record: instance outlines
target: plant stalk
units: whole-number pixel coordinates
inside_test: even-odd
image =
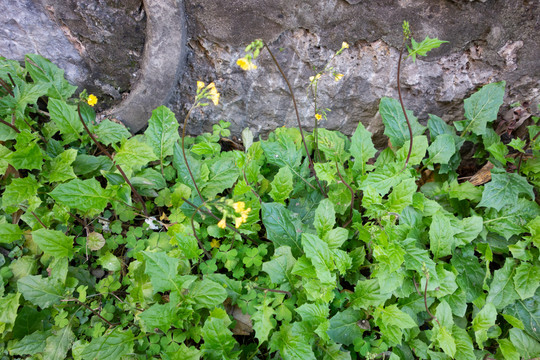
[[[406,111],[402,97],[400,82],[401,64],[402,60],[402,56],[404,47],[402,46],[400,50],[398,63],[397,76],[397,86],[400,104],[408,127],[410,138],[410,142],[409,149],[405,163],[404,168],[401,170],[403,171],[406,169],[412,152],[413,144],[413,134],[411,125],[407,115]]]

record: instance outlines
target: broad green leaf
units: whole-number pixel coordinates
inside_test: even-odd
[[[502,314],[502,315],[507,322],[514,327],[519,329],[524,330],[524,326],[523,322],[519,319],[511,315],[507,314]]]
[[[416,322],[409,315],[398,308],[396,304],[394,304],[387,307],[380,306],[375,309],[374,315],[375,321],[381,330],[381,335],[392,343],[397,344],[401,343],[402,334],[402,330],[415,327],[417,326]]]
[[[532,359],[536,357],[540,356],[540,342],[536,341],[525,333],[524,331],[514,328],[509,331],[510,335],[509,337],[510,341],[521,355],[523,359]]]
[[[195,237],[191,231],[186,228],[184,228],[177,232],[175,231],[173,236],[174,241],[177,243],[178,247],[183,253],[187,259],[195,259],[199,257],[200,250]],[[171,232],[168,234],[171,235]]]
[[[99,174],[99,170],[103,170],[107,171],[111,169],[113,165],[112,161],[106,156],[93,156],[89,155],[79,154],[72,165],[74,170],[75,174],[80,175],[86,175],[94,173]]]
[[[509,240],[514,235],[518,235],[528,231],[526,224],[540,214],[540,206],[535,202],[521,198],[511,205],[507,205],[498,211],[492,208],[487,209],[483,216],[485,228],[489,231],[500,235]]]
[[[391,188],[397,185],[402,181],[410,177],[405,170],[403,172],[403,166],[395,162],[393,162],[386,166],[376,168],[376,170],[367,174],[367,176],[361,177],[356,180],[359,182],[360,189],[365,190],[369,186],[376,190],[379,194],[383,196],[387,194]]]
[[[349,211],[352,197],[351,193],[348,187],[344,185],[341,181],[340,183],[330,185],[328,193],[328,199],[333,203],[335,211],[339,214],[343,214],[348,211]]]
[[[142,325],[142,329],[148,333],[153,333],[156,328],[162,330],[165,334],[171,329],[172,325],[176,319],[176,309],[175,304],[170,302],[165,304],[155,304],[150,307],[140,314],[137,315],[137,318],[140,319]]]
[[[63,143],[67,144],[77,140],[80,136],[80,134],[84,129],[83,125],[79,117],[76,106],[67,104],[65,101],[52,98],[50,98],[48,102],[48,109],[51,119],[56,125],[63,136]]]
[[[4,146],[0,144],[0,175],[4,175],[9,165],[9,163],[7,160],[8,155],[12,152],[11,150]]]
[[[443,327],[439,329],[439,330],[436,338],[442,350],[449,356],[453,358],[457,350],[455,340],[452,335],[446,327]]]
[[[71,258],[73,251],[73,236],[66,236],[63,232],[55,230],[50,230],[42,228],[31,232],[33,239],[44,253],[58,258],[64,257]]]
[[[76,178],[76,176],[71,165],[75,160],[77,156],[77,151],[74,149],[68,149],[55,158],[52,159],[49,165],[49,174],[47,178],[47,182],[63,182],[71,179]]]
[[[482,217],[474,215],[474,216],[469,217],[461,219],[460,224],[459,223],[461,232],[455,234],[456,246],[461,242],[461,244],[465,245],[471,242],[477,238],[483,229],[483,221]]]
[[[165,106],[162,105],[152,111],[152,115],[148,122],[148,127],[145,133],[148,143],[154,150],[155,155],[162,161],[167,156],[173,154],[173,146],[180,138],[178,131],[179,125],[173,112]]]
[[[314,167],[319,180],[328,182],[328,184],[332,184],[336,182],[337,182],[338,177],[337,173],[336,164],[331,162],[326,162],[324,163],[315,163]]]
[[[213,281],[206,279],[194,282],[189,289],[189,295],[194,302],[194,308],[197,309],[205,308],[212,309],[217,306],[223,303],[227,297],[227,292],[223,286]]]
[[[438,284],[439,281],[436,269],[436,264],[431,258],[428,251],[420,248],[416,246],[417,240],[409,238],[403,241],[401,245],[405,252],[403,256],[404,258],[404,265],[407,270],[412,270],[416,271],[419,275],[424,276],[424,266],[430,274],[430,284]]]
[[[401,148],[410,137],[408,126],[399,101],[393,98],[383,97],[380,102],[379,107],[379,111],[381,115],[383,123],[385,126],[384,134],[390,138],[392,145],[397,148]],[[424,133],[426,127],[419,124],[417,119],[414,115],[412,111],[407,110],[407,116],[411,125],[413,137]]]
[[[455,198],[459,200],[470,200],[476,202],[480,202],[481,200],[483,189],[482,187],[476,186],[469,182],[464,182],[460,184],[456,180],[450,184],[450,188],[449,189],[448,194],[450,198]]]
[[[455,141],[453,135],[449,134],[440,134],[430,145],[428,149],[429,157],[424,163],[430,167],[430,169],[433,169],[433,164],[447,164],[456,151]]]
[[[262,265],[262,271],[266,272],[269,276],[273,284],[279,285],[287,281],[292,285],[293,281],[292,282],[291,272],[296,260],[292,255],[290,247],[286,246],[281,246],[274,251],[274,255],[271,261],[265,262]]]
[[[323,349],[324,355],[323,360],[351,360],[351,356],[349,351],[342,350],[342,346],[338,344],[332,344],[325,347],[323,347]]]
[[[49,337],[51,330],[45,332],[43,331],[36,331],[31,334],[26,336],[11,347],[9,351],[11,355],[35,355],[44,351],[46,344],[46,339]]]
[[[506,156],[507,156],[509,151],[507,146],[503,143],[500,141],[497,142],[492,144],[488,147],[486,147],[486,151],[487,149],[491,155],[496,161],[493,161],[496,165],[498,161],[502,166],[505,166],[507,162]]]
[[[220,157],[215,159],[212,165],[210,165],[210,173],[207,181],[202,187],[201,191],[204,197],[209,199],[215,198],[220,193],[227,189],[231,188],[237,180],[239,176],[239,169],[235,165],[234,159],[226,153],[222,153]]]
[[[293,189],[293,176],[291,172],[288,167],[281,167],[271,183],[271,190],[268,194],[278,203],[285,204],[285,200],[289,199],[289,196]]]
[[[467,332],[467,331],[456,325],[452,326],[452,335],[455,341],[456,347],[455,359],[472,360],[476,360],[476,357],[474,353],[474,347],[472,341]]]
[[[318,128],[319,144],[319,150],[325,154],[326,159],[333,162],[337,162],[344,163],[351,155],[345,152],[345,143],[349,140],[340,133],[335,131],[331,131],[324,128]]]
[[[136,136],[122,142],[120,148],[114,157],[116,164],[130,169],[137,170],[141,168],[150,162],[158,159],[151,146],[146,143],[140,136]]]
[[[417,186],[414,178],[410,178],[402,181],[401,183],[394,187],[388,198],[388,200],[385,205],[389,212],[393,212],[399,214],[408,206],[412,204],[412,198],[417,189]]]
[[[182,149],[178,142],[174,143],[173,160],[173,167],[177,170],[180,181],[184,184],[190,187],[190,189],[195,193],[195,187],[191,178],[183,156]],[[197,180],[197,185],[201,185],[201,181],[207,181],[207,175],[202,177],[201,170],[201,162],[193,157],[187,149],[185,153],[192,175]]]
[[[106,145],[110,145],[120,143],[123,139],[127,139],[132,136],[124,125],[110,121],[109,119],[105,119],[101,121],[94,131],[97,138],[99,142]]]
[[[276,248],[282,246],[290,246],[293,256],[298,257],[303,253],[302,247],[300,245],[300,239],[302,232],[302,227],[300,222],[292,217],[291,213],[282,204],[272,203],[261,203],[262,215],[262,221],[267,232],[267,238],[274,243]]]
[[[488,336],[488,332],[489,328],[495,325],[497,314],[497,310],[493,304],[487,302],[481,310],[474,318],[472,324],[473,329],[475,332],[476,341],[479,347],[483,349],[483,343],[487,340]]]
[[[109,191],[102,188],[100,184],[95,178],[85,180],[75,179],[65,183],[59,184],[50,194],[50,196],[60,203],[83,213],[95,214],[103,212],[110,199]]]
[[[0,243],[11,243],[14,241],[20,240],[22,235],[23,235],[23,231],[22,231],[17,224],[2,223],[1,225],[0,223]]]
[[[320,324],[326,321],[329,315],[329,308],[327,304],[314,304],[306,303],[296,308],[295,312],[302,317],[302,321],[310,326],[310,327],[315,328]]]
[[[513,279],[515,287],[516,292],[518,293],[522,300],[532,297],[535,294],[536,290],[540,285],[540,269],[539,267],[526,262],[522,262],[517,268]]]
[[[293,326],[286,324],[281,325],[280,329],[273,334],[269,345],[271,350],[275,351],[279,351],[279,355],[285,360],[314,360],[316,359],[311,346],[307,340],[296,330],[294,325],[298,325],[296,322]]]
[[[75,335],[69,325],[61,329],[54,331],[53,329],[53,335],[47,338],[45,347],[44,352],[44,359],[51,360],[63,360],[67,358],[66,355],[72,344],[75,339]]]
[[[0,334],[8,332],[12,330],[16,319],[18,315],[17,309],[19,308],[19,303],[20,293],[10,293],[5,296],[0,298]]]
[[[328,245],[330,249],[335,250],[335,249],[339,249],[345,241],[347,241],[349,234],[348,230],[344,228],[339,227],[333,229],[326,233],[323,239]]]
[[[429,232],[430,248],[435,258],[439,258],[447,255],[451,255],[454,245],[454,231],[451,225],[449,218],[445,216],[442,212],[438,212],[433,215],[432,220]]]
[[[320,238],[324,238],[327,233],[332,230],[335,224],[335,212],[334,207],[331,201],[327,199],[323,199],[319,204],[315,212],[314,226],[317,231],[317,233]]]
[[[38,275],[34,276],[27,276],[18,280],[17,285],[18,291],[23,295],[25,299],[38,306],[44,309],[52,305],[59,304],[61,299],[63,298],[64,288],[60,282],[48,278],[44,278]]]
[[[154,252],[144,251],[143,254],[145,261],[145,273],[150,276],[154,293],[170,290],[175,288],[175,279],[178,273],[177,269],[179,265],[179,259],[170,257],[164,252]]]
[[[515,272],[515,260],[512,258],[506,258],[503,268],[495,271],[493,279],[490,285],[490,289],[485,303],[492,303],[499,311],[520,298],[514,287],[513,279]]]
[[[364,331],[357,323],[363,318],[362,312],[349,308],[345,310],[337,313],[330,319],[330,326],[327,332],[330,338],[337,343],[347,345],[351,345],[356,338],[361,337]]]
[[[428,130],[429,128],[430,138],[431,142],[433,143],[439,135],[444,134],[450,134],[455,136],[455,129],[451,126],[447,124],[444,120],[437,116],[429,113],[429,118],[427,124]]]
[[[182,343],[177,350],[169,350],[166,352],[166,356],[163,360],[199,360],[201,356],[201,351],[193,346],[188,347]]]
[[[96,262],[98,265],[107,270],[113,272],[118,271],[122,269],[122,264],[118,258],[110,252],[108,251],[101,255],[100,255]]]
[[[439,47],[442,43],[447,43],[448,41],[439,40],[437,37],[432,39],[427,36],[424,40],[418,43],[411,37],[411,48],[408,47],[408,51],[409,53],[408,57],[412,57],[414,63],[416,60],[416,56],[426,56],[428,52],[434,49]]]
[[[425,156],[426,152],[428,148],[428,141],[426,135],[418,135],[413,138],[413,145],[409,160],[408,165],[413,166],[420,164]],[[410,144],[410,140],[407,140],[401,148],[397,151],[396,155],[398,162],[404,164],[407,158],[409,152]]]
[[[506,85],[505,80],[497,83],[492,83],[484,86],[478,91],[470,97],[464,100],[465,116],[467,120],[464,123],[458,130],[462,130],[462,134],[465,134],[469,131],[477,135],[482,135],[485,133],[487,123],[494,121],[497,117],[499,108],[502,104]]]
[[[520,355],[510,340],[506,339],[498,339],[497,342],[499,345],[499,349],[503,355],[505,360],[520,360]]]
[[[43,155],[38,145],[34,141],[25,147],[12,152],[5,157],[8,163],[18,170],[25,169],[30,170],[37,169],[41,169],[43,164]]]
[[[442,326],[446,328],[447,330],[451,329],[454,324],[453,318],[452,311],[449,305],[446,301],[442,300],[440,304],[436,307],[435,315],[441,325]]]
[[[268,162],[279,167],[289,167],[291,170],[299,168],[301,161],[301,152],[297,150],[296,146],[291,138],[287,137],[280,137],[277,141],[273,142],[269,141],[263,141],[260,143]]]
[[[457,250],[452,257],[451,262],[457,272],[456,282],[463,290],[467,296],[467,302],[471,302],[478,298],[483,293],[482,286],[486,273],[485,269],[480,265],[479,260],[475,255],[473,249],[470,247],[461,251]]]
[[[69,83],[64,77],[64,71],[47,59],[37,54],[27,54],[25,57],[25,67],[35,82],[40,82],[50,84],[50,87],[47,94],[51,99],[60,99],[67,100],[76,91],[77,87],[69,84]]]
[[[223,309],[215,309],[206,320],[202,329],[202,335],[204,342],[201,347],[205,359],[216,360],[234,359],[238,355],[233,351],[236,343],[237,343],[228,327],[231,321]]]
[[[268,340],[269,333],[275,328],[276,321],[272,319],[275,314],[275,310],[269,305],[269,301],[265,297],[264,303],[256,307],[257,311],[253,314],[251,318],[253,322],[253,329],[255,332],[255,336],[259,341],[259,345]]]
[[[533,187],[527,182],[526,178],[514,173],[508,173],[502,169],[494,168],[491,172],[491,181],[484,186],[484,190],[482,195],[482,199],[478,206],[493,208],[500,211],[504,206],[514,204],[518,201],[519,194],[526,194],[532,201],[534,197]]]
[[[325,242],[313,234],[303,233],[302,236],[302,246],[306,255],[311,261],[315,269],[318,279],[324,284],[335,282],[335,277],[330,271],[334,269],[332,255],[326,242]]]
[[[110,332],[100,337],[92,339],[92,340],[89,344],[85,346],[81,353],[81,358],[84,360],[93,360],[97,359],[102,360],[116,360],[121,358],[132,352],[134,347],[135,339],[131,330],[123,331],[116,327]]]
[[[352,155],[355,159],[353,167],[353,170],[358,171],[359,169],[361,174],[365,174],[368,169],[369,171],[369,165],[367,165],[368,160],[374,157],[377,151],[373,144],[371,139],[372,135],[369,131],[365,129],[364,125],[360,121],[351,139],[350,151]]]

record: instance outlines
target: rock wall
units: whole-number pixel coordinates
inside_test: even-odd
[[[351,133],[360,120],[374,133],[382,134],[381,122],[377,112],[379,97],[397,95],[395,80],[403,20],[409,20],[415,39],[420,41],[427,35],[450,41],[414,64],[409,59],[403,64],[402,81],[406,106],[425,122],[428,113],[439,115],[448,121],[459,120],[463,117],[462,100],[487,82],[507,80],[506,105],[517,101],[537,104],[540,100],[540,63],[537,59],[540,46],[540,1],[514,0],[384,0],[378,1],[356,0],[229,0],[225,1],[205,0],[132,0],[126,1],[76,0],[16,0],[0,4],[0,43],[3,56],[20,59],[25,52],[40,52],[65,68],[72,81],[99,93],[102,109],[123,120],[135,131],[142,129],[153,107],[165,102],[182,120],[194,98],[197,80],[214,81],[222,95],[220,106],[206,108],[193,114],[188,132],[197,134],[210,129],[212,124],[221,119],[233,122],[232,131],[237,134],[248,125],[255,133],[263,134],[279,126],[296,124],[296,120],[286,85],[265,51],[257,61],[259,69],[245,73],[235,63],[246,45],[256,38],[263,38],[274,52],[294,88],[303,124],[309,129],[313,123],[313,104],[306,92],[309,77],[319,70],[345,40],[352,46],[332,63],[334,68],[345,75],[339,83],[328,77],[319,84],[319,105],[330,109],[325,127]],[[24,13],[34,13],[47,26],[36,28]],[[42,47],[44,27],[51,45]],[[377,136],[380,146],[384,145],[384,137]]]

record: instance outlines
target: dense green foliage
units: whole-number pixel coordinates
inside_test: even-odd
[[[314,165],[315,178],[298,128],[278,128],[264,140],[256,141],[248,128],[243,133],[243,150],[222,151],[220,140],[230,135],[226,121],[215,125],[212,133],[185,139],[186,157],[182,152],[177,120],[167,107],[155,109],[144,134],[133,136],[121,125],[106,119],[98,124],[85,94],[73,99],[74,89],[55,65],[36,55],[28,55],[25,64],[0,58],[0,195],[0,325],[2,358],[31,357],[49,359],[238,359],[415,359],[528,359],[540,355],[540,299],[539,282],[540,208],[535,201],[534,187],[540,185],[540,141],[535,141],[540,127],[530,125],[528,137],[504,144],[491,126],[503,101],[505,82],[488,84],[465,101],[464,119],[449,125],[433,114],[425,127],[408,111],[414,142],[409,159],[410,136],[399,101],[381,98],[380,111],[391,146],[378,153],[362,123],[350,138],[338,132],[318,128],[318,158]],[[460,148],[473,145],[478,164],[493,163],[490,182],[479,186],[459,180]],[[314,152],[314,135],[305,135],[308,152]],[[427,172],[431,173],[429,183],[421,177]],[[416,44],[415,52],[422,56],[422,47]],[[89,133],[102,145],[96,146]]]

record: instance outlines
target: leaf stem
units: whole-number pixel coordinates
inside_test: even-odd
[[[351,194],[350,214],[350,218],[343,226],[343,227],[347,227],[352,221],[353,217],[353,212],[355,196],[354,190],[351,187],[344,179],[341,174],[339,170],[339,166],[337,161],[335,162],[337,173],[341,181],[349,190]]]
[[[411,125],[407,115],[406,111],[402,97],[400,81],[401,67],[402,58],[404,46],[402,46],[400,50],[398,63],[397,76],[396,75],[397,82],[397,86],[400,104],[408,127],[410,138],[410,142],[409,149],[405,163],[404,168],[401,170],[403,171],[407,168],[408,162],[409,162],[413,147],[413,134]]]
[[[96,311],[94,310],[89,306],[87,304],[80,301],[77,299],[73,298],[71,299],[64,299],[60,301],[67,302],[75,302],[83,306],[89,310],[95,315],[108,324],[111,328],[116,326],[120,324],[114,324],[110,322],[102,316]]]
[[[184,120],[183,126],[182,133],[181,143],[182,153],[186,167],[187,168],[192,181],[195,188],[202,202],[204,203],[204,199],[197,185],[194,177],[190,168],[187,158],[184,145],[186,133],[187,121],[193,109],[197,108],[200,105],[196,102],[189,110]]]
[[[206,201],[199,205],[196,209],[196,210],[192,215],[190,220],[193,233],[197,241],[199,246],[203,252],[204,252],[207,258],[208,259],[212,259],[211,255],[204,247],[196,232],[195,226],[194,223],[194,217],[197,212],[199,212],[202,207],[206,205]]]

